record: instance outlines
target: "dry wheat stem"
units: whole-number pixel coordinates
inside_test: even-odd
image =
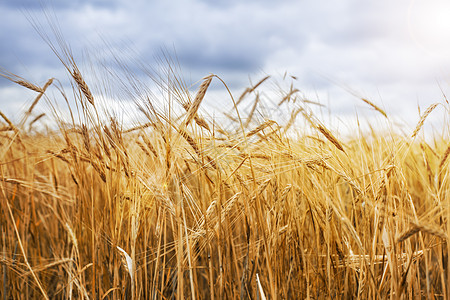
[[[292,89],[292,86],[291,89],[289,93],[283,97],[281,101],[278,104],[278,106],[281,106],[284,102],[289,101],[292,96],[293,95],[298,92],[300,91],[297,89]]]
[[[298,114],[304,109],[300,108],[293,111],[292,110],[291,116],[288,122],[284,127],[284,135],[288,130],[294,123],[298,115]]]
[[[147,122],[147,123],[133,127],[123,131],[123,133],[128,133],[138,130],[144,129],[150,127],[155,127],[157,126],[153,123],[155,122]]]
[[[9,202],[5,196],[5,201],[7,205],[8,211],[12,222],[19,246],[23,255],[24,260],[26,265],[29,270],[39,289],[45,299],[49,299],[47,294],[42,285],[39,279],[35,273],[29,262],[23,246],[17,226],[16,221],[15,223],[14,218]]]
[[[249,93],[251,93],[255,90],[264,82],[271,77],[269,76],[271,75],[267,75],[258,82],[251,88],[249,89]]]
[[[257,94],[252,107],[249,113],[245,123],[243,124],[244,128],[247,128],[251,121],[253,117],[255,111],[260,100],[259,98],[259,94]]]
[[[29,125],[30,130],[32,126],[32,125],[45,116],[45,113],[41,113],[32,120],[31,121]]]
[[[42,89],[42,90],[38,96],[35,99],[32,104],[29,108],[26,114],[29,115],[42,97],[48,87],[52,84],[54,79],[52,78],[48,80]]]
[[[247,94],[251,93],[257,89],[263,82],[270,78],[270,76],[266,76],[257,83],[252,87],[250,88],[246,88],[239,98],[237,102],[235,104],[236,106],[240,104]]]
[[[15,126],[13,124],[9,119],[9,118],[6,117],[3,112],[0,111],[0,115],[6,122],[9,126],[11,128],[15,128]]]

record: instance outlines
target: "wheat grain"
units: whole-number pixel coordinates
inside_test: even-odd
[[[259,98],[259,94],[257,94],[252,107],[249,113],[246,121],[243,125],[244,128],[247,128],[251,121],[253,117],[253,115],[255,111],[260,100]]]

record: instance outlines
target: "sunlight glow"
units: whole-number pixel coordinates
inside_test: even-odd
[[[425,1],[423,0],[411,0],[408,12],[408,23],[410,34],[415,43],[429,54],[435,56],[448,57],[450,53],[450,1],[438,0]]]

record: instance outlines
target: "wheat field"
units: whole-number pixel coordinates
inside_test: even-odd
[[[1,76],[36,93],[36,99],[16,122],[1,112],[0,137],[0,263],[0,299],[417,299],[445,299],[449,297],[448,248],[450,186],[448,177],[450,148],[446,129],[435,136],[426,136],[423,126],[439,106],[447,114],[450,107],[446,100],[431,106],[421,114],[415,129],[406,133],[356,130],[352,138],[344,137],[309,110],[310,101],[297,97],[299,91],[292,87],[272,102],[289,112],[285,123],[261,113],[260,90],[270,78],[266,76],[237,96],[223,99],[233,104],[223,124],[201,113],[200,107],[213,81],[227,87],[220,77],[209,74],[197,84],[194,92],[185,85],[173,68],[167,66],[166,79],[158,82],[165,95],[163,107],[155,105],[154,98],[144,95],[136,107],[143,118],[126,125],[114,114],[102,108],[92,87],[103,82],[90,83],[70,55],[61,59],[72,82],[72,91],[63,91],[54,79],[39,85],[1,69]],[[67,100],[68,118],[61,116],[49,89],[58,90],[61,99],[73,98],[75,102]],[[389,115],[377,105],[366,99],[360,102],[389,122]],[[35,113],[36,108],[46,104],[51,108],[46,115]],[[52,127],[39,126],[42,119],[52,119]]]

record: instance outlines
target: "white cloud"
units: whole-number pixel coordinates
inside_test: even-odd
[[[354,114],[355,98],[340,86],[346,86],[382,105],[391,113],[413,124],[417,118],[416,107],[418,102],[424,107],[443,98],[437,82],[447,91],[450,66],[450,22],[446,19],[450,6],[443,0],[436,1],[432,4],[409,0],[392,1],[384,0],[367,2],[352,0],[334,2],[314,1],[217,1],[127,1],[123,0],[90,2],[79,0],[77,8],[57,1],[54,7],[64,37],[71,46],[76,57],[83,59],[83,48],[89,47],[94,60],[98,58],[109,64],[113,62],[111,53],[130,61],[130,71],[140,73],[136,61],[143,61],[151,66],[156,64],[154,56],[161,55],[161,48],[174,49],[186,78],[193,82],[210,73],[216,73],[226,80],[229,86],[239,92],[248,82],[248,76],[256,80],[266,74],[282,74],[286,71],[298,77],[298,87],[309,97],[319,97],[322,102],[330,102],[333,112],[342,116]],[[32,29],[18,5],[30,5],[29,1],[22,0],[13,5],[0,5],[0,14],[5,17],[0,20],[0,65],[13,72],[38,82],[44,82],[49,76],[61,76],[63,69],[51,52]],[[5,96],[11,97],[8,83],[0,79],[0,111],[12,106]],[[45,25],[45,17],[38,7],[29,7],[33,16]],[[210,88],[223,95],[223,89],[217,84]],[[222,99],[211,94],[211,98]]]

